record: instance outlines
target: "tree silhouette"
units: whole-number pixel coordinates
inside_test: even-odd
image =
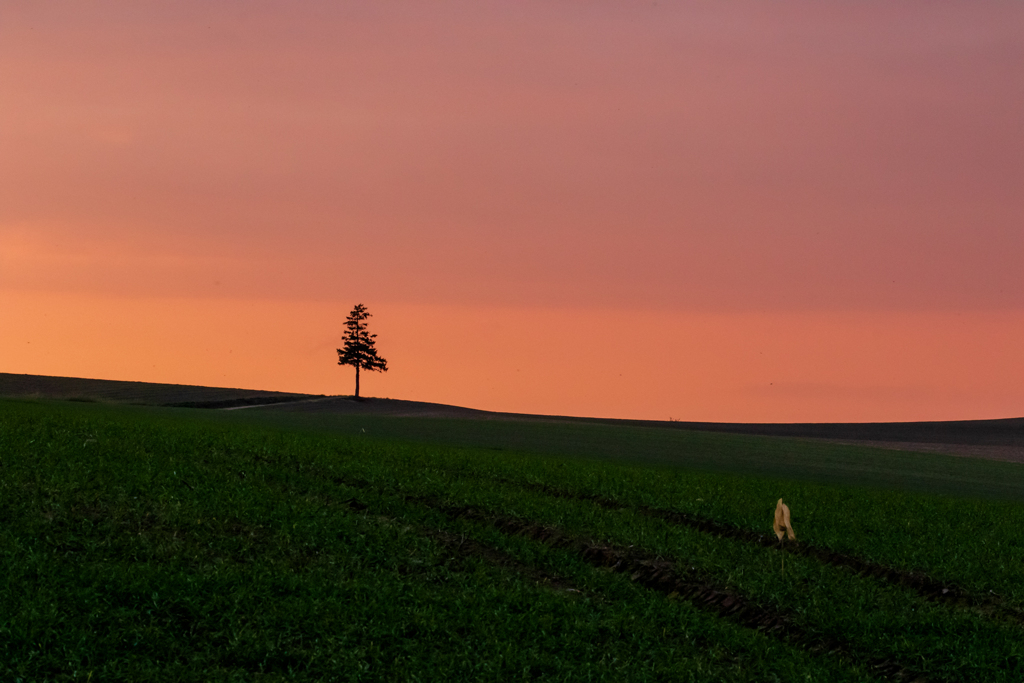
[[[342,336],[343,348],[337,350],[339,358],[338,365],[353,365],[356,370],[355,397],[359,398],[359,379],[360,369],[383,372],[387,372],[387,361],[379,357],[375,348],[375,342],[376,334],[369,334],[365,322],[371,315],[363,304],[357,304],[347,318],[345,324],[346,330]]]

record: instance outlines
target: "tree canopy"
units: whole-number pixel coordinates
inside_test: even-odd
[[[387,372],[387,361],[378,356],[375,346],[375,339],[377,335],[368,333],[366,321],[371,315],[363,304],[357,304],[347,318],[345,324],[346,330],[342,336],[343,348],[337,349],[339,365],[350,365],[356,368],[355,398],[359,397],[359,381],[361,369],[382,372]]]

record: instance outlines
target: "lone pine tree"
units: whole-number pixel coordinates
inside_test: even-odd
[[[359,381],[360,369],[383,372],[387,372],[387,361],[379,357],[375,348],[375,339],[377,335],[368,333],[365,320],[372,316],[363,304],[357,304],[347,318],[345,324],[346,330],[342,336],[343,348],[337,349],[339,358],[338,365],[353,365],[356,371],[355,382],[355,397],[359,398]]]

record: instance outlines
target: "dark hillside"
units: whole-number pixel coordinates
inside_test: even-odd
[[[274,408],[279,411],[401,417],[430,417],[575,422],[648,427],[796,438],[816,438],[847,441],[902,442],[1024,447],[1024,418],[936,422],[850,423],[729,423],[611,419],[493,412],[435,403],[371,398],[356,400],[349,397],[328,397],[323,399],[283,404]]]
[[[668,424],[679,429],[758,435],[856,441],[932,443],[1024,447],[1024,418],[934,422],[854,423],[748,423],[674,422]],[[648,422],[649,426],[667,424],[659,422]]]
[[[38,398],[79,401],[187,407],[221,408],[307,399],[311,395],[282,392],[153,383],[0,373],[0,397],[15,398]]]
[[[797,438],[814,438],[841,441],[870,442],[904,448],[911,445],[944,444],[1006,449],[1024,449],[1024,418],[933,422],[851,423],[730,423],[636,420],[502,413],[434,403],[393,399],[343,397],[254,390],[0,373],[0,397],[19,398],[39,398],[217,409],[270,406],[276,411],[357,416],[454,418],[588,423]]]

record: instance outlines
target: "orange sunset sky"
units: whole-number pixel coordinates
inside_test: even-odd
[[[952,2],[346,2],[233,0],[108,2],[1,0],[0,28],[0,371],[340,394],[353,391],[353,370],[335,365],[344,317],[356,302],[365,303],[390,372],[364,376],[362,393],[510,411],[633,418],[738,421],[870,421],[1024,416],[1024,10],[1020,0]]]

